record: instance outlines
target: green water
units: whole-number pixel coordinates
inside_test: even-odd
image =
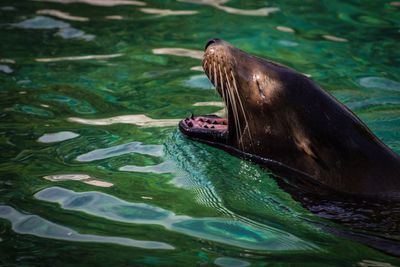
[[[393,150],[400,154],[400,7],[389,1],[300,1],[218,1],[166,1],[147,0],[143,2],[115,1],[52,1],[48,2],[0,0],[0,7],[0,239],[0,266],[308,266],[400,266],[399,259],[359,243],[335,236],[319,226],[342,227],[312,214],[281,189],[270,175],[256,166],[220,151],[185,139],[177,130],[176,121],[192,113],[203,114],[218,112],[221,108],[205,102],[221,101],[203,73],[194,67],[202,65],[198,58],[207,40],[214,37],[222,38],[249,52],[281,62],[307,74],[353,110]]]

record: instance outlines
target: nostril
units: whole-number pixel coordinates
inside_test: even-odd
[[[205,47],[206,50],[210,45],[217,43],[220,39],[215,38],[213,38],[215,39],[210,39],[207,43]]]
[[[215,40],[214,39],[210,39],[207,43],[205,47],[205,51],[208,47],[209,46],[214,43],[215,43]]]

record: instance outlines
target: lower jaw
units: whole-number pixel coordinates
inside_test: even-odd
[[[205,142],[213,142],[226,144],[228,135],[228,123],[227,119],[219,117],[215,115],[207,115],[203,116],[193,116],[180,121],[179,128],[182,133],[189,138],[194,139],[198,141]]]

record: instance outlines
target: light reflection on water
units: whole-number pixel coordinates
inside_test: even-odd
[[[227,220],[216,218],[205,218],[197,219],[182,215],[177,215],[172,212],[153,206],[141,203],[129,203],[106,194],[94,192],[76,193],[72,191],[56,187],[51,187],[35,194],[35,198],[46,201],[59,203],[63,209],[69,210],[82,211],[89,214],[112,220],[137,224],[150,224],[161,225],[170,230],[175,231],[200,238],[207,239],[249,249],[264,250],[291,250],[316,249],[316,246],[312,244],[299,239],[291,234],[282,232],[272,227],[264,226],[263,228],[247,225],[237,221]]]
[[[49,143],[58,142],[75,138],[79,136],[80,135],[73,132],[67,131],[61,131],[63,132],[51,133],[42,135],[38,140],[38,142],[45,143]]]
[[[150,14],[155,14],[164,16],[177,15],[193,15],[198,13],[197,11],[185,10],[177,10],[163,9],[145,8],[141,8],[140,10],[145,13]]]
[[[56,3],[65,4],[70,4],[79,3],[92,5],[97,6],[109,7],[121,5],[125,5],[142,6],[146,5],[146,3],[142,1],[130,0],[35,0],[33,1],[44,2]]]
[[[98,180],[86,174],[58,174],[56,175],[49,175],[42,177],[45,179],[53,182],[68,181],[82,181],[83,183],[95,186],[102,187],[110,187],[114,185],[112,183]]]
[[[272,13],[277,12],[281,9],[274,7],[267,7],[256,9],[243,9],[235,8],[223,5],[229,1],[223,1],[225,0],[220,1],[210,0],[177,0],[181,2],[193,3],[197,4],[208,5],[228,13],[239,15],[260,16],[267,16]]]
[[[62,21],[42,16],[39,16],[14,24],[14,26],[19,28],[26,29],[60,29],[55,35],[61,37],[65,39],[74,39],[72,38],[81,39],[87,41],[91,41],[96,37],[91,34],[86,34],[85,32],[72,27],[69,24]]]
[[[170,173],[175,172],[175,164],[172,162],[167,161],[156,165],[145,166],[127,165],[126,165],[119,168],[120,171],[137,172],[142,172],[161,173]]]
[[[74,21],[89,21],[89,18],[85,17],[75,16],[73,16],[68,13],[57,10],[45,9],[41,10],[38,10],[36,13],[40,15],[48,15],[56,17],[62,19]]]
[[[147,249],[174,249],[174,247],[166,243],[151,241],[145,241],[129,239],[129,238],[106,236],[102,236],[86,234],[81,234],[71,229],[51,222],[35,215],[29,215],[21,213],[13,208],[9,206],[0,205],[0,218],[6,219],[11,222],[13,230],[18,233],[34,235],[40,237],[60,240],[80,242],[87,242],[108,243],[126,246],[130,246]]]
[[[143,145],[139,142],[132,142],[130,143],[124,144],[111,147],[102,149],[97,149],[84,154],[78,156],[75,160],[82,162],[89,162],[123,155],[129,153],[137,153],[154,156],[158,156],[159,157],[163,155],[163,147],[159,145]]]

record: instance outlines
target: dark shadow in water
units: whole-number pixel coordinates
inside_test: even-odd
[[[400,203],[396,202],[350,196],[331,191],[325,188],[321,190],[320,194],[308,191],[304,186],[297,187],[294,182],[287,183],[282,178],[275,177],[281,187],[306,208],[316,215],[338,224],[337,227],[319,224],[321,228],[336,235],[359,242],[392,255],[400,256]]]

